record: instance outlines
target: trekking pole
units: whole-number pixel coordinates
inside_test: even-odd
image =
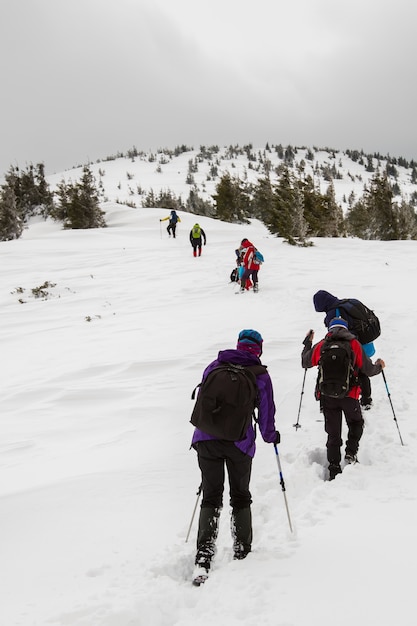
[[[196,493],[197,497],[195,505],[193,511],[190,523],[186,537],[185,542],[188,542],[189,537],[191,530],[193,522],[197,507],[198,503],[202,490],[202,483],[201,483]]]
[[[280,460],[278,450],[277,444],[274,444],[274,447],[277,461],[279,474],[280,478],[280,483],[282,490],[287,514],[290,530],[292,533],[293,531],[289,510],[286,495],[286,491],[285,484],[282,472]]]
[[[160,237],[162,240],[162,223],[160,219]]]
[[[297,422],[294,424],[293,425],[296,429],[297,432],[298,428],[301,428],[301,424],[299,424],[300,412],[301,410],[302,400],[304,392],[305,381],[306,379],[307,368],[305,368],[304,373],[303,381],[300,399],[299,407],[298,411]]]
[[[404,445],[397,420],[394,409],[391,399],[391,394],[390,394],[386,379],[383,368],[381,371],[385,385],[387,393],[391,406],[393,414],[393,418],[396,424],[398,432],[400,439],[401,445]]]

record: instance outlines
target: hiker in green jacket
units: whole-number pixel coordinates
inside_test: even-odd
[[[190,241],[193,248],[193,256],[196,257],[198,252],[198,256],[201,256],[202,248],[202,240],[204,240],[204,245],[206,245],[206,235],[204,231],[198,223],[196,223],[191,230],[189,235]]]

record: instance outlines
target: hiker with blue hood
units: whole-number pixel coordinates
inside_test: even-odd
[[[214,556],[220,513],[222,508],[226,465],[230,488],[231,524],[234,559],[244,559],[251,550],[252,541],[251,494],[249,489],[252,461],[255,454],[255,431],[252,419],[256,406],[258,412],[257,423],[264,442],[276,444],[280,443],[280,435],[275,426],[275,408],[271,378],[266,367],[261,362],[263,339],[258,330],[244,329],[239,333],[236,349],[220,350],[216,359],[208,365],[204,371],[191,422],[196,427],[192,439],[192,447],[196,450],[202,479],[202,500],[199,519],[194,584],[201,584],[207,577]]]
[[[173,238],[176,238],[176,229],[177,223],[180,223],[181,221],[180,217],[179,217],[174,209],[170,210],[170,215],[164,218],[160,219],[160,222],[169,220],[169,223],[167,227],[167,231],[170,238],[172,233]]]
[[[313,346],[314,331],[310,330],[304,340],[301,361],[302,367],[306,369],[317,366],[319,370],[315,394],[320,403],[324,418],[325,431],[327,435],[327,456],[330,481],[341,473],[342,419],[344,414],[348,430],[345,446],[345,463],[350,464],[358,462],[357,456],[360,440],[363,434],[364,422],[359,401],[360,389],[358,382],[358,373],[362,372],[369,376],[380,374],[385,365],[384,361],[378,358],[374,365],[356,338],[348,329],[348,322],[340,316],[329,321],[328,332],[321,341]]]
[[[339,316],[343,317],[348,323],[348,328],[357,338],[362,345],[366,355],[371,358],[375,353],[375,348],[373,342],[380,334],[380,326],[379,321],[374,312],[357,299],[340,299],[325,290],[319,290],[314,294],[313,299],[314,307],[317,312],[325,312],[324,324],[327,329],[331,319]],[[361,394],[360,403],[364,410],[369,410],[372,404],[371,389],[371,383],[368,376],[361,372],[359,375],[359,384],[361,388]]]

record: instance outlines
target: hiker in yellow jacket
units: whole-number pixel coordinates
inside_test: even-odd
[[[181,222],[181,221],[175,210],[171,210],[170,214],[168,217],[160,219],[160,222],[164,221],[169,220],[169,223],[167,227],[167,231],[169,235],[170,237],[171,235],[171,231],[174,239],[176,236],[176,228],[177,222]]]

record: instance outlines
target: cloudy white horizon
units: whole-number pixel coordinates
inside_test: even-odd
[[[280,143],[284,145],[329,147],[340,150],[356,149],[416,159],[414,121],[417,96],[413,75],[417,46],[413,31],[417,15],[416,4],[406,0],[381,5],[377,0],[343,2],[300,0],[288,3],[265,0],[216,0],[197,2],[190,0],[121,0],[117,3],[103,3],[99,0],[20,0],[5,0],[0,27],[0,51],[2,82],[0,177],[12,165],[44,162],[49,174],[135,147],[145,151],[185,144],[189,146]]]

